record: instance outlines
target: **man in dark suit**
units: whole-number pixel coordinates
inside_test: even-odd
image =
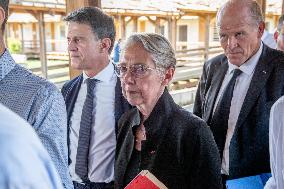
[[[101,189],[113,187],[114,173],[114,161],[116,142],[116,128],[117,122],[123,112],[130,108],[127,102],[122,95],[120,82],[114,72],[114,66],[110,63],[109,56],[112,50],[115,36],[115,29],[113,19],[97,8],[86,7],[77,10],[69,14],[65,19],[68,24],[68,32],[67,36],[68,42],[68,49],[71,61],[71,66],[76,69],[84,71],[81,75],[68,82],[63,86],[62,91],[66,104],[67,109],[68,121],[69,168],[75,189],[80,188]]]
[[[221,45],[225,53],[210,60],[205,63],[203,73],[201,77],[196,95],[196,99],[194,107],[194,113],[205,120],[210,127],[212,131],[222,159],[222,172],[224,180],[227,178],[236,178],[263,173],[270,172],[269,159],[269,142],[268,138],[269,124],[269,114],[272,104],[284,93],[284,55],[280,52],[272,49],[268,47],[261,42],[261,38],[265,26],[259,5],[255,1],[239,0],[230,0],[219,9],[216,19]]]

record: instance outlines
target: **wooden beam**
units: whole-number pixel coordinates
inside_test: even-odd
[[[209,40],[210,32],[210,15],[207,15],[205,19],[205,39],[204,44],[205,50],[204,57],[205,61],[207,61],[209,56],[209,42],[210,38]]]
[[[160,17],[156,17],[155,28],[155,33],[161,34],[161,21]]]
[[[53,22],[50,23],[51,37],[51,43],[52,51],[55,51],[55,23]]]
[[[21,43],[22,49],[21,50],[22,52],[20,53],[23,53],[24,47],[24,34],[23,23],[20,24],[21,32]]]
[[[101,0],[70,0],[66,0],[66,12],[69,13],[75,10],[83,7],[92,6],[101,8]],[[71,79],[77,76],[81,73],[81,71],[73,69],[69,63],[69,69],[70,77]],[[70,62],[70,59],[69,60]]]
[[[176,18],[172,17],[171,16],[168,20],[168,35],[169,41],[170,41],[172,46],[175,51],[176,48],[176,34],[177,22]]]
[[[45,31],[44,14],[43,12],[39,12],[39,23],[38,21],[39,27],[40,44],[40,55],[41,67],[42,75],[44,78],[48,78],[47,60],[46,55],[46,44]]]
[[[265,19],[266,11],[266,0],[256,0],[259,5],[260,5],[264,19]]]
[[[119,16],[119,22],[120,28],[119,29],[120,37],[121,39],[125,39],[126,35],[126,29],[125,16]]]
[[[284,13],[284,0],[282,0],[282,11],[281,12],[283,16]]]
[[[138,31],[138,17],[132,17],[133,23],[133,27],[132,32],[135,33]]]

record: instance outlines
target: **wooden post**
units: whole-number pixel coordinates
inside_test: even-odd
[[[209,42],[210,38],[209,40],[210,32],[210,15],[207,15],[205,19],[205,38],[204,45],[205,49],[204,54],[204,60],[207,61],[209,57]]]
[[[51,23],[50,23],[51,37],[51,47],[52,51],[55,51],[55,23],[53,22]]]
[[[282,9],[281,13],[283,16],[284,12],[284,0],[282,0]]]
[[[21,30],[21,47],[22,45],[21,53],[25,52],[24,51],[24,36],[23,23],[20,24]]]
[[[46,50],[46,46],[45,29],[44,16],[44,12],[39,12],[39,20],[38,18],[39,28],[40,44],[40,55],[41,67],[42,75],[44,78],[48,78],[48,75],[47,70],[48,72],[47,65]]]
[[[120,15],[119,18],[120,32],[119,30],[120,36],[121,39],[125,39],[126,35],[126,29],[125,16]]]
[[[176,34],[177,22],[176,18],[172,17],[174,18],[170,17],[168,20],[168,33],[169,41],[171,42],[172,46],[174,49],[175,51],[176,49]]]
[[[264,20],[265,20],[266,6],[266,0],[256,0],[259,5],[260,5],[262,12]]]
[[[134,16],[132,17],[133,23],[133,28],[132,32],[135,33],[138,31],[138,17]]]
[[[161,34],[161,24],[160,20],[162,20],[158,17],[156,17],[156,19],[155,23],[156,21],[155,26],[155,33],[160,34]]]
[[[101,0],[66,0],[66,12],[67,14],[77,9],[84,7],[90,6],[97,7],[101,8]],[[80,70],[76,70],[71,67],[69,63],[69,71],[70,77],[71,79],[79,75],[81,72]],[[70,63],[70,60],[69,61]]]

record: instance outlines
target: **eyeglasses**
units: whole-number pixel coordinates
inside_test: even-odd
[[[155,70],[155,68],[151,68],[147,65],[143,64],[134,64],[130,66],[126,66],[126,64],[122,63],[120,64],[116,64],[115,67],[115,72],[118,77],[122,77],[125,76],[128,70],[128,69],[135,78],[141,78],[145,76],[148,70]]]

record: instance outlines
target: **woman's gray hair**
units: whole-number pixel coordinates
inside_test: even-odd
[[[153,60],[157,68],[161,68],[161,69],[165,70],[171,67],[175,67],[176,63],[176,60],[174,50],[171,45],[169,41],[163,36],[158,34],[152,33],[136,33],[127,38],[125,42],[123,43],[121,52],[125,51],[125,49],[133,45],[133,44],[140,43],[146,51],[150,53]]]

